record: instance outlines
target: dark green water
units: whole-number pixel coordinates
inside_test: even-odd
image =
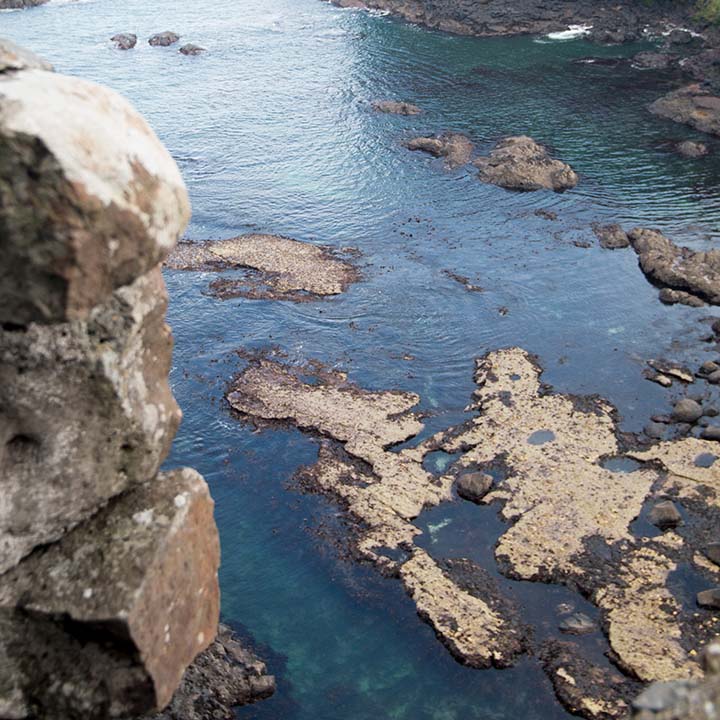
[[[240,711],[238,716],[290,720],[563,718],[535,661],[525,658],[515,670],[478,672],[453,662],[394,581],[341,560],[331,539],[336,510],[319,498],[302,496],[286,486],[297,466],[315,459],[315,443],[296,431],[255,433],[230,416],[221,400],[226,383],[242,365],[234,350],[278,345],[294,360],[321,359],[368,388],[405,388],[419,393],[432,430],[460,421],[472,390],[473,357],[500,346],[520,345],[540,355],[549,381],[563,391],[603,394],[619,406],[625,429],[638,430],[651,414],[668,410],[671,393],[642,379],[642,360],[659,355],[697,363],[709,358],[701,342],[703,310],[662,306],[639,271],[633,253],[577,248],[573,241],[589,241],[592,220],[659,226],[675,239],[698,249],[718,244],[720,156],[687,161],[667,152],[667,143],[692,133],[648,115],[644,106],[664,91],[660,77],[626,68],[573,64],[581,56],[629,54],[640,48],[596,48],[581,41],[540,43],[528,38],[479,40],[452,37],[357,12],[340,11],[318,0],[207,0],[203,3],[93,0],[52,4],[32,11],[0,13],[0,33],[35,49],[62,70],[105,82],[129,97],[151,122],[182,168],[195,206],[188,238],[223,238],[254,229],[362,251],[363,280],[342,297],[305,305],[237,300],[224,302],[202,295],[210,276],[167,273],[177,345],[172,385],[186,415],[169,462],[199,468],[213,488],[223,548],[223,616],[258,642],[280,684],[275,699]],[[564,195],[511,193],[479,183],[470,169],[446,174],[436,161],[405,151],[399,142],[410,135],[445,130],[466,131],[484,151],[500,135],[524,132],[550,145],[583,176],[577,189]],[[487,562],[499,528],[495,517],[478,508],[447,506],[418,521],[420,526],[451,519],[439,532],[433,553],[472,553]],[[136,32],[143,38],[169,28],[208,48],[207,55],[192,59],[144,44],[126,55],[113,50],[106,39],[119,30]],[[405,99],[421,105],[425,114],[411,119],[374,115],[367,104],[375,98]],[[516,590],[538,619],[546,616],[563,593]],[[441,271],[465,275],[486,292],[470,293]],[[558,212],[557,223],[533,215],[540,207]]]

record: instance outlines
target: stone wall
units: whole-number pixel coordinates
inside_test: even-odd
[[[0,524],[0,718],[19,720],[26,718],[123,718],[166,707],[192,660],[214,642],[219,616],[219,546],[211,496],[203,479],[191,469],[159,473],[182,416],[168,385],[173,340],[165,319],[167,296],[159,266],[185,228],[191,209],[178,167],[147,124],[122,97],[96,84],[56,74],[35,55],[0,41]]]

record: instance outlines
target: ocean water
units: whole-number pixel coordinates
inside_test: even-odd
[[[646,105],[665,91],[663,77],[621,66],[574,63],[585,55],[626,56],[646,47],[597,48],[582,40],[470,39],[430,32],[386,17],[337,9],[320,0],[207,0],[202,2],[83,0],[0,14],[0,33],[43,54],[60,71],[98,80],[126,95],[147,118],[178,161],[195,208],[188,239],[223,238],[250,231],[271,232],[338,248],[357,247],[362,280],[341,297],[304,304],[241,300],[220,301],[204,294],[211,275],[167,272],[176,349],[171,383],[186,416],[168,463],[199,468],[211,485],[222,539],[223,616],[257,646],[280,682],[274,699],[238,712],[240,718],[319,720],[524,718],[549,720],[565,716],[535,660],[526,658],[510,671],[475,671],[454,662],[395,582],[345,560],[336,542],[339,520],[332,503],[296,492],[290,480],[299,465],[314,462],[315,441],[294,430],[257,431],[231,416],[223,401],[224,388],[243,363],[234,351],[278,346],[293,361],[317,359],[346,372],[366,388],[404,388],[419,393],[429,432],[459,422],[472,392],[473,358],[494,348],[518,344],[539,355],[548,381],[564,392],[603,394],[618,406],[624,430],[639,430],[652,413],[666,412],[677,389],[665,390],[641,378],[645,359],[661,356],[697,364],[713,356],[700,339],[709,310],[662,306],[631,251],[604,251],[573,244],[592,240],[591,221],[656,226],[695,249],[718,246],[720,154],[690,161],[670,153],[669,145],[694,133],[648,114]],[[499,136],[524,132],[547,144],[582,175],[578,188],[564,194],[517,194],[479,183],[472,167],[445,173],[439,161],[403,149],[402,139],[443,130],[465,131],[485,152]],[[427,548],[440,557],[460,552],[492,564],[492,545],[502,529],[492,510],[450,504],[419,519]],[[543,625],[566,590],[516,587],[528,615]],[[208,49],[195,59],[146,45],[148,35],[168,28]],[[368,104],[378,98],[408,99],[424,108],[421,116],[406,118],[374,114]],[[138,48],[126,54],[113,49],[107,38],[122,30],[139,34]],[[442,271],[465,275],[485,292],[469,292]],[[534,215],[539,208],[558,213],[555,223]]]

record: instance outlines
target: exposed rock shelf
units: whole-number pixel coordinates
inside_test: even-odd
[[[355,524],[350,539],[359,556],[375,563],[382,571],[399,577],[417,608],[456,658],[474,667],[506,666],[529,647],[530,636],[512,603],[479,566],[464,559],[436,560],[415,543],[420,531],[413,521],[425,508],[453,500],[452,485],[463,473],[503,468],[502,477],[480,502],[498,504],[508,527],[496,545],[498,567],[511,578],[565,584],[579,589],[599,608],[610,651],[627,676],[597,664],[573,643],[543,650],[544,664],[563,703],[587,718],[621,717],[626,713],[637,682],[697,677],[700,671],[691,650],[718,629],[718,620],[709,611],[699,617],[675,597],[670,578],[682,567],[692,566],[710,587],[720,580],[718,569],[702,557],[719,517],[720,469],[715,462],[698,462],[701,457],[716,459],[713,442],[689,438],[629,453],[642,463],[634,472],[616,472],[605,467],[604,459],[624,453],[618,438],[615,409],[602,399],[553,394],[540,384],[540,369],[532,357],[518,348],[490,353],[477,361],[474,419],[463,426],[440,433],[414,448],[388,449],[417,435],[423,426],[412,410],[420,398],[408,393],[367,391],[350,384],[342,373],[292,366],[258,357],[233,382],[227,397],[231,407],[258,422],[289,422],[323,436],[318,462],[297,474],[302,487],[337,498]],[[692,529],[680,528],[652,538],[635,537],[630,528],[647,503],[670,493],[698,517]],[[423,466],[424,457],[437,450],[460,455],[447,473],[433,477]]]

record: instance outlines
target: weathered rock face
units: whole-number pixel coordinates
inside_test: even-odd
[[[146,123],[123,98],[109,90],[89,82],[35,70],[31,66],[20,72],[0,73],[0,233],[3,249],[3,262],[0,266],[0,321],[24,325],[31,322],[50,323],[86,318],[93,307],[108,299],[113,291],[152,269],[168,254],[189,219],[189,200],[176,164]],[[53,121],[58,115],[66,118],[62,124]]]
[[[575,187],[579,180],[577,175],[568,164],[550,157],[546,149],[527,136],[515,136],[506,138],[498,142],[488,157],[478,158],[474,163],[480,170],[479,177],[484,182],[515,190],[526,191],[549,189],[559,192]]]
[[[652,282],[660,287],[688,294],[703,301],[716,305],[720,304],[720,250],[711,250],[704,252],[697,252],[676,245],[658,231],[644,228],[635,228],[628,234],[633,248],[638,255],[641,269]],[[676,302],[688,302],[684,299],[677,299]]]
[[[42,708],[42,717],[59,719],[124,717],[167,704],[189,663],[211,643],[217,628],[218,607],[217,576],[219,545],[213,518],[213,504],[204,481],[195,471],[183,470],[165,474],[108,504],[101,512],[47,548],[39,549],[3,577],[0,592],[0,643],[9,662],[10,676],[23,699],[18,706],[18,718]]]
[[[154,476],[169,447],[181,419],[167,380],[172,354],[172,337],[164,320],[167,298],[160,270],[156,269],[116,292],[110,300],[92,311],[88,320],[52,325],[31,324],[27,330],[0,329],[0,474],[4,488],[0,500],[0,572],[10,568],[36,545],[54,541],[117,494]]]
[[[188,665],[214,640],[219,612],[218,570],[219,548],[211,498],[204,480],[191,469],[158,474],[181,417],[167,382],[173,344],[165,319],[167,297],[159,265],[184,227],[189,213],[186,191],[176,165],[148,127],[126,102],[106,89],[55,74],[34,55],[3,41],[0,45],[0,355],[0,717],[15,720],[67,720],[121,718],[157,710],[168,704]],[[52,121],[59,113],[68,120],[58,125]]]
[[[686,124],[700,131],[720,136],[720,97],[715,96],[711,91],[699,85],[694,84],[669,93],[651,104],[649,110],[655,114],[680,123]]]

